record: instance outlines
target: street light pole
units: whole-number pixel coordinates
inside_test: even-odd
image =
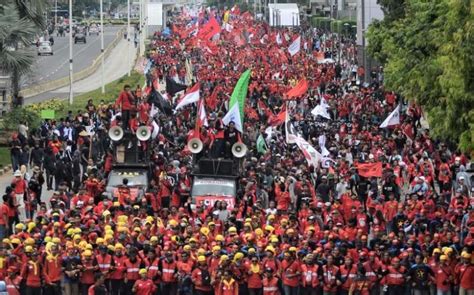
[[[72,1],[74,0],[69,0],[69,74],[70,84],[69,99],[69,103],[72,104],[73,102],[73,50],[72,33],[73,35],[72,28]]]
[[[55,22],[54,27],[57,31],[57,1],[59,0],[55,0]]]
[[[130,11],[130,0],[127,0],[127,50],[128,68],[128,76],[132,75],[131,74],[130,69],[131,65],[130,50]]]
[[[104,76],[105,75],[104,70],[105,72],[104,65],[104,35],[103,16],[103,0],[100,0],[100,20],[101,40],[101,92],[104,93],[105,93],[105,89]]]

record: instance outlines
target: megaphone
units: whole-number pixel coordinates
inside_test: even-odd
[[[108,134],[111,139],[111,140],[115,141],[119,141],[123,138],[124,134],[123,129],[119,126],[115,126],[111,128],[110,129],[108,133]]]
[[[236,142],[232,147],[232,152],[233,156],[237,158],[241,158],[244,157],[247,152],[247,146],[241,142]]]
[[[203,148],[203,144],[201,140],[198,138],[193,138],[188,142],[187,146],[191,153],[196,154],[201,152]]]
[[[150,139],[151,135],[151,133],[148,127],[146,126],[142,126],[138,128],[136,134],[137,139],[141,141],[147,141]]]

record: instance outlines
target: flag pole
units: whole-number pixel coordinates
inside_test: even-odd
[[[69,0],[69,78],[70,82],[69,97],[69,104],[72,105],[73,103],[73,50],[72,33],[73,35],[72,28],[72,0]]]

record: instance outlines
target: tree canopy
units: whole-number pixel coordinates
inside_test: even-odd
[[[422,106],[427,116],[433,135],[437,138],[456,142],[462,151],[472,151],[474,147],[474,16],[473,12],[474,4],[469,0],[438,0],[434,1],[416,0],[395,1],[391,0],[379,0],[384,10],[389,16],[383,20],[372,24],[367,33],[369,54],[385,65],[385,84],[388,89],[396,91],[408,99],[414,101]]]

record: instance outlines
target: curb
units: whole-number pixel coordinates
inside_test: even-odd
[[[93,60],[92,64],[88,67],[78,72],[73,75],[74,81],[75,82],[79,81],[89,76],[99,69],[101,63],[101,59],[103,54],[105,60],[109,56],[112,50],[119,42],[123,37],[123,33],[126,28],[123,28],[118,31],[116,36],[114,40],[107,47],[97,58]],[[69,76],[55,80],[51,81],[45,83],[21,90],[19,94],[26,98],[38,95],[42,93],[58,89],[65,86],[69,84]]]
[[[12,170],[12,165],[7,165],[7,166],[1,169],[0,170],[0,176],[5,174]]]

